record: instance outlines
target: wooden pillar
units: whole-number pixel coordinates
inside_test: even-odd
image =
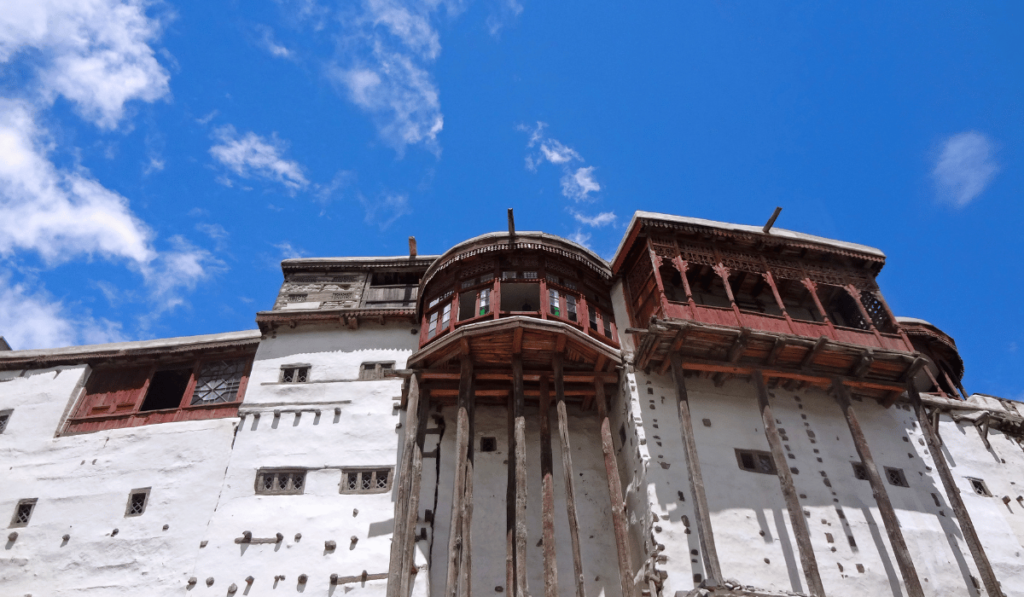
[[[779,308],[787,322],[787,325],[791,333],[797,334],[793,321],[786,308],[773,276],[766,260],[762,255],[762,263],[765,269],[764,277],[771,290]]]
[[[463,517],[466,512],[467,472],[472,470],[468,463],[471,444],[469,414],[473,397],[473,366],[470,357],[464,354],[461,360],[461,370],[457,418],[455,477],[452,501],[450,534],[449,534],[447,579],[445,595],[449,597],[456,597],[460,595],[459,586],[462,576],[463,552],[466,548]],[[468,492],[472,493],[470,477]]]
[[[954,513],[960,525],[962,533],[978,569],[983,584],[990,597],[1002,597],[1003,593],[979,538],[942,451],[937,432],[938,426],[933,429],[929,422],[928,414],[911,377],[907,382],[908,393],[927,443],[928,448]]]
[[[709,512],[693,429],[681,356],[674,352],[670,357],[672,373],[679,402],[679,414],[685,461],[689,475],[691,495],[694,502],[698,538],[706,576],[710,580],[709,585],[714,586],[723,579],[715,545]]]
[[[550,397],[548,393],[547,378],[540,378],[540,407],[539,411],[540,425],[540,454],[542,481],[542,533],[544,564],[544,573],[545,597],[558,597],[557,564],[555,546],[554,511],[553,460],[551,442],[550,413]]]
[[[601,435],[612,514],[613,528],[616,544],[622,593],[623,597],[630,597],[634,596],[630,548],[628,540],[628,530],[621,484],[607,410],[603,380],[595,380],[595,399],[601,424]]]
[[[420,451],[420,472],[415,469],[415,459],[417,436],[420,424],[420,406],[421,400],[417,376],[413,375],[410,379],[407,402],[403,452],[394,511],[394,527],[390,558],[387,592],[387,597],[399,597],[404,577],[409,576],[410,566],[405,563],[406,546],[415,538],[415,517],[412,526],[412,533],[409,532],[409,520],[410,500],[413,493],[414,476],[418,482],[422,464],[422,445]],[[412,508],[414,517],[417,511]]]
[[[508,483],[506,498],[507,506],[507,519],[506,592],[513,597],[526,597],[526,519],[525,432],[525,395],[523,377],[522,356],[517,353],[512,356],[513,390],[509,398],[508,426],[509,438]]]
[[[875,325],[870,315],[863,304],[857,288],[851,281],[843,288],[853,300],[865,322],[876,337],[881,348],[886,348],[880,332]]]
[[[807,582],[809,594],[816,597],[823,597],[825,594],[811,543],[808,526],[794,486],[791,472],[786,458],[773,414],[763,376],[761,370],[755,370],[752,375],[757,388],[758,400],[765,429],[765,433],[777,472],[795,537],[805,578]]]
[[[649,257],[651,261],[653,270],[653,277],[656,284],[656,288],[659,293],[658,301],[662,311],[662,317],[666,318],[669,317],[669,305],[665,289],[664,282],[661,277],[660,273],[661,259],[655,252],[648,238],[648,249]]]
[[[411,594],[411,585],[414,579],[415,554],[417,537],[416,532],[416,526],[419,519],[419,500],[421,487],[424,446],[429,412],[430,401],[429,391],[424,390],[421,394],[418,408],[416,441],[413,453],[412,474],[412,479],[406,516],[405,531],[407,538],[404,542],[403,563],[403,568],[408,571],[402,578],[400,596],[407,597]]]
[[[687,276],[688,262],[683,259],[677,248],[677,255],[673,260],[674,265],[680,274],[682,283],[687,300],[687,303],[690,308],[690,318],[696,319],[696,303]]]
[[[827,327],[828,331],[828,337],[833,340],[837,339],[833,323],[830,319],[817,293],[817,287],[815,282],[808,277],[806,277],[801,281],[812,298],[815,306]]]
[[[519,415],[515,422],[516,450],[515,454],[516,482],[515,502],[516,512],[515,542],[516,586],[516,597],[525,597],[529,596],[527,578],[527,560],[526,556],[527,540],[527,486],[526,461],[525,418]]]
[[[585,592],[579,533],[579,527],[574,488],[574,475],[571,454],[566,407],[565,402],[562,354],[556,354],[553,359],[556,406],[558,417],[558,424],[561,447],[567,511],[572,549],[576,597],[585,597]]]
[[[472,360],[469,354],[462,355],[459,395],[460,410],[465,409],[468,421],[467,432],[466,465],[464,481],[464,494],[461,515],[461,551],[459,597],[468,597],[472,596],[471,585],[472,563],[471,531],[473,508],[473,483],[475,444],[475,386]]]
[[[861,428],[850,400],[849,391],[838,378],[834,378],[832,384],[833,394],[843,413],[862,464],[867,474],[869,482],[898,565],[909,597],[924,597],[924,592],[902,533],[896,515]]]

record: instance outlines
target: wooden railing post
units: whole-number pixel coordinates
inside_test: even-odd
[[[843,413],[862,464],[866,472],[884,525],[908,593],[910,597],[924,597],[924,592],[905,541],[899,526],[899,522],[873,458],[851,402],[848,388],[842,384],[841,380],[834,378],[832,384],[833,394]]]

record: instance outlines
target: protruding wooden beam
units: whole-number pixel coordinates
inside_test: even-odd
[[[515,245],[515,226],[513,208],[508,208],[507,212],[508,222],[509,239],[510,245]]]
[[[1003,597],[1002,590],[980,540],[945,458],[938,440],[938,434],[929,423],[929,418],[919,393],[915,387],[911,376],[907,383],[908,396],[916,412],[919,424],[924,434],[928,448],[953,511],[957,518],[965,541],[974,560],[983,584],[988,595],[994,597]]]
[[[714,586],[723,579],[715,545],[710,516],[692,423],[684,372],[681,363],[681,356],[677,353],[673,353],[670,358],[679,406],[679,415],[684,454],[695,512],[698,539],[706,576],[710,586]]]
[[[874,361],[874,351],[868,347],[863,353],[859,361],[851,373],[851,376],[858,379],[862,379],[869,371]]]
[[[553,461],[551,441],[550,414],[550,397],[548,393],[547,382],[545,378],[540,384],[540,406],[539,410],[540,436],[540,455],[542,482],[542,536],[544,563],[544,581],[546,597],[558,597],[557,565],[555,547],[554,510]]]
[[[801,363],[800,368],[805,370],[809,368],[813,365],[814,360],[824,348],[830,339],[822,335],[804,357]]]
[[[603,383],[599,382],[595,386],[598,391],[595,399],[601,424],[601,437],[611,504],[613,527],[616,545],[621,586],[623,596],[633,596],[633,574],[631,568],[631,559],[628,535],[628,528],[620,477],[617,464],[607,411]]]
[[[408,391],[403,452],[398,484],[398,492],[394,510],[394,527],[387,586],[387,597],[399,597],[403,580],[409,573],[409,566],[404,566],[405,547],[415,533],[415,529],[410,535],[408,528],[408,511],[412,490],[414,471],[414,456],[419,423],[420,393],[418,379],[414,376],[410,378]]]
[[[757,389],[758,399],[765,431],[791,522],[810,595],[817,597],[824,597],[825,593],[811,543],[808,526],[800,504],[772,410],[761,370],[755,370],[752,375]]]
[[[834,379],[832,386],[833,394],[843,413],[862,464],[866,472],[886,531],[896,559],[909,597],[924,597],[924,592],[900,528],[899,522],[873,458],[851,402],[849,391],[839,379]]]
[[[782,351],[787,346],[787,341],[781,337],[777,337],[768,356],[765,361],[765,366],[771,367],[775,365]]]
[[[744,328],[734,341],[728,352],[728,359],[730,363],[736,363],[742,355],[747,346],[751,330]]]
[[[578,520],[574,488],[574,478],[564,391],[562,358],[560,354],[553,358],[555,399],[558,418],[558,426],[561,448],[567,510],[573,558],[574,578],[576,590],[576,597],[585,597],[585,593]]]

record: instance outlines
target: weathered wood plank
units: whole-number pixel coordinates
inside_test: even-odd
[[[611,434],[603,384],[599,381],[595,387],[598,391],[595,400],[601,422],[601,437],[611,504],[613,527],[616,545],[621,586],[623,596],[633,596],[633,575],[631,567],[631,558],[628,537],[628,529],[620,478]]]
[[[540,436],[540,453],[542,484],[542,539],[543,545],[545,597],[558,597],[557,565],[555,547],[553,469],[553,460],[551,442],[550,413],[550,397],[548,393],[547,383],[546,379],[540,382],[540,406],[539,410]]]
[[[758,399],[766,436],[777,472],[795,537],[809,592],[812,596],[821,597],[825,595],[816,560],[811,543],[808,526],[800,504],[773,414],[763,376],[760,370],[754,370],[753,377],[757,389]]]
[[[448,549],[448,564],[445,596],[450,597],[457,597],[460,572],[463,528],[462,521],[463,507],[465,496],[465,481],[468,441],[468,414],[465,408],[460,406],[457,416],[458,420],[457,424],[456,447],[455,477],[453,491]]]
[[[413,454],[412,478],[405,524],[406,539],[403,546],[403,567],[406,572],[401,578],[401,588],[400,597],[408,597],[411,592],[411,585],[415,577],[412,573],[415,562],[416,536],[416,525],[419,519],[419,500],[421,488],[423,457],[423,451],[425,440],[430,403],[430,394],[426,391],[421,391],[418,408],[416,441]]]
[[[902,533],[894,510],[882,480],[875,465],[872,455],[850,400],[849,390],[837,378],[833,383],[833,394],[845,417],[858,454],[867,473],[877,505],[904,581],[909,597],[924,597],[924,592]]]
[[[943,454],[937,433],[929,423],[928,415],[920,396],[911,379],[907,383],[907,391],[918,418],[919,425],[924,433],[927,445],[953,511],[957,518],[963,535],[977,567],[987,594],[994,597],[1002,597],[1003,593],[968,512]]]
[[[409,383],[405,427],[405,434],[397,496],[394,508],[394,527],[388,576],[387,597],[399,597],[403,576],[409,573],[408,567],[403,565],[405,546],[410,539],[407,532],[409,499],[412,487],[414,453],[419,422],[418,418],[420,398],[418,379],[413,375]]]
[[[556,407],[558,415],[558,427],[560,439],[567,511],[572,549],[576,597],[585,597],[585,591],[580,543],[579,538],[579,525],[575,498],[574,483],[574,477],[569,436],[567,415],[565,403],[563,376],[563,365],[561,355],[556,355],[553,360]]]
[[[695,507],[697,534],[706,575],[712,587],[723,579],[714,539],[710,516],[693,428],[684,374],[679,353],[673,353],[670,357],[679,405],[679,413],[685,460],[688,472],[691,492]]]
[[[527,538],[527,485],[526,460],[525,418],[519,415],[515,421],[516,450],[515,454],[516,484],[515,500],[516,516],[515,539],[515,555],[516,597],[525,597],[529,596],[527,581],[527,560],[526,556]]]

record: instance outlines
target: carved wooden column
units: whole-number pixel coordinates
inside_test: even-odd
[[[812,596],[823,597],[825,594],[811,543],[808,526],[794,486],[791,472],[786,458],[773,414],[763,376],[761,370],[755,370],[752,375],[757,391],[759,404],[767,438],[786,504],[797,545],[809,592]]]
[[[779,308],[787,322],[787,326],[792,334],[797,335],[797,333],[791,317],[787,310],[770,269],[768,268],[766,260],[762,256],[762,261],[765,266],[765,273],[763,275],[770,288]]]
[[[924,597],[924,592],[899,525],[897,517],[873,458],[851,402],[849,391],[838,378],[834,378],[832,384],[833,394],[843,413],[862,464],[867,474],[875,500],[908,593],[909,597]]]
[[[812,298],[815,306],[827,327],[828,337],[833,340],[838,339],[832,322],[823,306],[817,293],[817,284],[807,276],[801,281]]]
[[[861,315],[878,341],[881,348],[886,348],[880,332],[875,325],[869,313],[863,304],[858,290],[852,282],[848,282],[843,288],[854,301]]]
[[[576,597],[585,597],[585,593],[578,520],[574,487],[574,478],[565,399],[562,354],[555,354],[553,360],[556,407],[558,416],[558,427],[561,447],[567,511],[573,558],[574,578],[576,590]]]
[[[927,445],[949,501],[960,525],[962,533],[978,569],[983,584],[989,596],[1002,597],[1003,593],[979,538],[942,451],[941,444],[937,433],[938,425],[933,429],[919,393],[913,385],[913,375],[907,382],[908,394],[917,415],[918,421],[926,440]]]
[[[696,319],[696,303],[693,297],[692,289],[687,278],[688,262],[683,259],[681,255],[677,255],[673,260],[674,265],[680,274],[681,280],[690,310],[690,319]]]
[[[710,517],[693,429],[681,357],[677,352],[670,355],[672,373],[679,402],[680,423],[685,459],[689,476],[691,495],[694,501],[698,539],[706,575],[712,587],[723,580],[714,540]]]
[[[648,253],[652,264],[653,276],[656,284],[656,288],[659,293],[659,304],[661,308],[663,318],[669,317],[669,303],[665,290],[665,286],[660,274],[660,267],[663,260],[655,253],[651,242],[648,238]]]
[[[418,517],[418,502],[422,468],[422,454],[429,400],[427,396],[420,397],[418,377],[414,374],[410,379],[407,396],[404,444],[394,514],[394,528],[390,559],[387,592],[388,597],[407,597],[408,592],[402,592],[412,578],[411,569],[414,563],[416,524]]]
[[[612,514],[613,528],[617,551],[620,579],[623,596],[633,597],[633,576],[631,566],[631,557],[628,536],[628,529],[620,478],[610,428],[610,423],[607,410],[603,381],[599,379],[595,380],[596,402],[601,423],[601,435]]]

